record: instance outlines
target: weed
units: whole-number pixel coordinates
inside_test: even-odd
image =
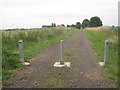
[[[63,82],[60,78],[56,76],[52,76],[52,78],[51,76],[48,82],[48,86],[51,88],[63,88],[64,86]]]
[[[78,59],[77,58],[79,57],[75,56],[65,56],[64,58],[68,60]]]
[[[66,50],[64,51],[65,55],[70,56],[73,52],[73,50]]]

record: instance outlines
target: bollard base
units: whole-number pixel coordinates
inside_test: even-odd
[[[97,63],[101,66],[105,66],[105,62],[99,62]]]
[[[60,64],[60,62],[56,62],[54,65],[54,67],[70,67],[70,62],[64,62],[64,64]]]
[[[28,66],[31,64],[29,62],[25,62],[21,64],[24,64],[22,65]]]

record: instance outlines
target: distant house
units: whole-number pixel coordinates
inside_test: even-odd
[[[57,25],[57,27],[65,27],[62,25]]]

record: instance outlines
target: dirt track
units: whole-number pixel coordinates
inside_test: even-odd
[[[71,62],[71,67],[69,68],[54,68],[53,66],[56,61],[59,61],[60,57],[60,52],[59,43],[53,45],[48,48],[41,53],[39,53],[32,59],[31,66],[27,66],[23,69],[14,77],[9,80],[9,82],[3,87],[20,88],[44,88],[55,87],[60,88],[58,87],[71,88],[112,88],[116,87],[115,83],[103,77],[104,70],[103,72],[102,68],[97,64],[97,62],[95,54],[91,48],[90,43],[87,39],[83,31],[78,31],[69,37],[70,38],[65,39],[65,45],[64,43],[65,53],[65,61],[67,61]],[[54,84],[54,82],[56,82],[59,84]]]

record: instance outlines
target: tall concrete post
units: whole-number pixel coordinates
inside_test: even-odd
[[[60,49],[61,57],[60,64],[64,64],[64,40],[61,40],[60,43]]]
[[[104,63],[107,64],[108,62],[108,57],[109,45],[109,41],[107,40],[105,40],[105,45],[104,58]]]
[[[24,63],[25,61],[24,60],[24,56],[23,45],[23,41],[21,39],[19,42],[20,55],[20,62]]]

